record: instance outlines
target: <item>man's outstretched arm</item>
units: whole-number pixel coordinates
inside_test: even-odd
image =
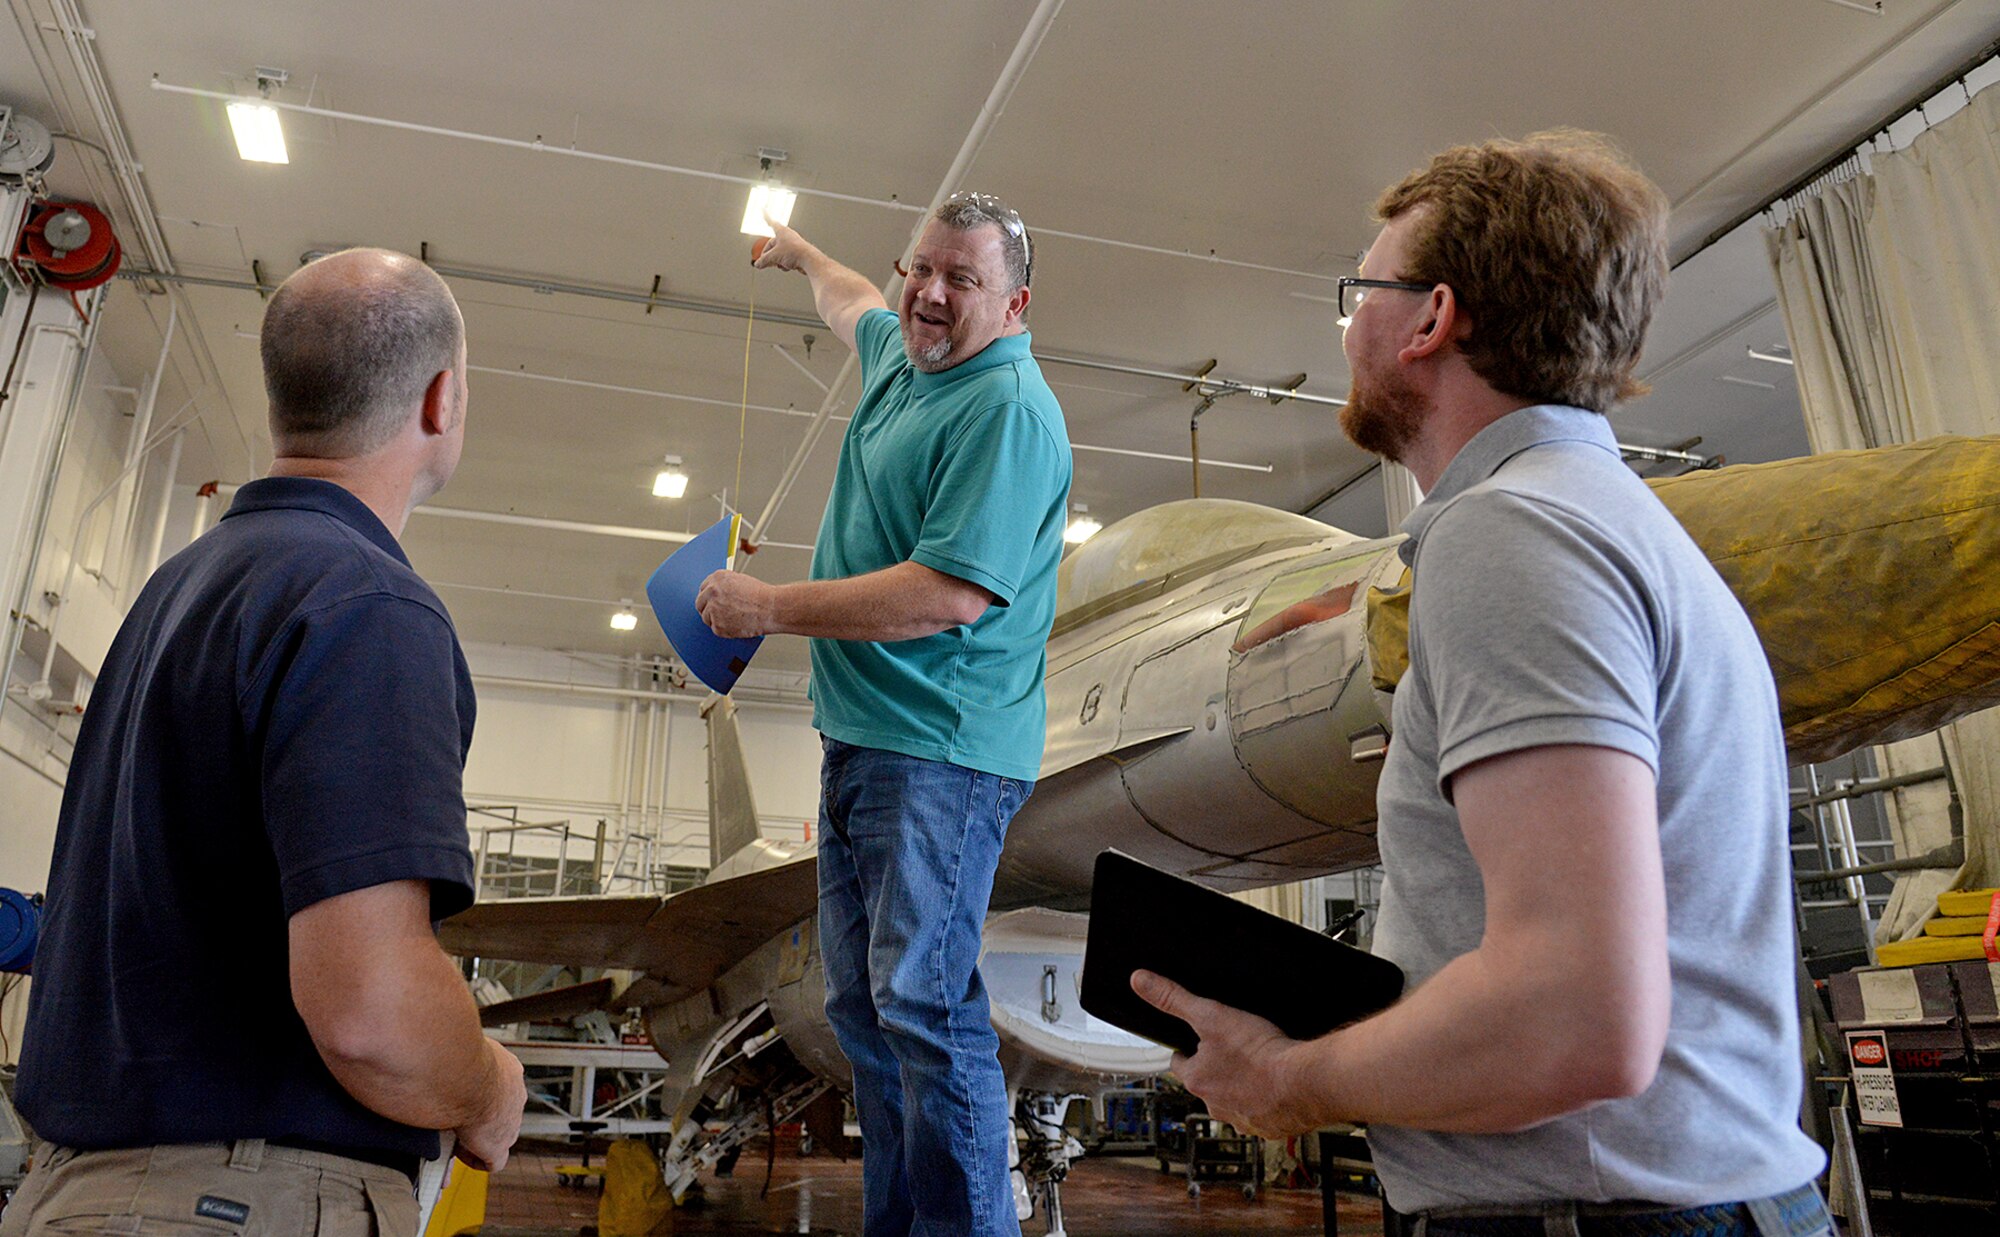
[[[860,315],[870,309],[888,307],[879,290],[865,277],[831,259],[788,226],[771,221],[775,235],[754,262],[756,268],[800,271],[807,275],[814,295],[816,311],[838,338],[852,350],[855,346],[855,327]]]

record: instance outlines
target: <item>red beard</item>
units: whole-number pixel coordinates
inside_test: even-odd
[[[1425,409],[1422,397],[1400,372],[1393,371],[1378,382],[1363,383],[1357,373],[1349,394],[1349,402],[1340,410],[1339,421],[1344,432],[1353,443],[1364,450],[1392,461],[1401,462],[1407,449],[1419,437]]]

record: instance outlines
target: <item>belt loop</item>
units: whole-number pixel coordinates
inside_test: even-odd
[[[1546,1213],[1544,1217],[1544,1226],[1546,1237],[1581,1237],[1577,1206],[1574,1202],[1566,1202]]]
[[[266,1143],[264,1139],[244,1139],[233,1142],[228,1164],[230,1168],[248,1172],[258,1172],[264,1159]]]

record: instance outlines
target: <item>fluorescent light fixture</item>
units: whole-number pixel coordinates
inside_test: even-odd
[[[1073,504],[1071,509],[1073,518],[1064,532],[1064,541],[1073,544],[1080,544],[1086,541],[1100,531],[1102,527],[1101,523],[1089,516],[1087,507],[1081,504]]]
[[[789,225],[797,194],[775,183],[765,182],[752,186],[740,229],[743,234],[772,238],[776,234],[766,221],[766,216],[780,224]]]
[[[1760,351],[1754,347],[1746,347],[1748,358],[1756,360],[1788,366],[1795,366],[1795,361],[1791,356],[1773,352]]]
[[[624,607],[612,615],[610,619],[610,625],[613,630],[623,632],[635,631],[637,624],[637,618],[634,612],[629,608],[629,600],[624,602]]]
[[[236,101],[228,104],[226,109],[241,158],[247,161],[281,164],[288,164],[289,160],[277,109],[265,104]]]
[[[679,498],[684,495],[688,482],[688,478],[681,468],[681,460],[679,456],[669,455],[665,457],[666,467],[657,474],[651,491],[656,498]]]

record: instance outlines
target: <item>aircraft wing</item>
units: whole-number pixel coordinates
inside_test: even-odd
[[[553,989],[484,1006],[480,1010],[480,1020],[483,1027],[507,1026],[517,1023],[572,1018],[592,1011],[611,1007],[618,985],[612,977],[607,977]]]
[[[634,970],[658,987],[658,999],[670,1000],[707,987],[731,966],[815,910],[817,903],[817,859],[809,855],[787,864],[711,882],[669,897],[637,896],[519,899],[478,904],[444,922],[439,929],[439,942],[449,953],[521,961]]]
[[[627,964],[614,960],[661,910],[667,900],[655,895],[519,899],[478,903],[441,923],[437,937],[446,952],[459,955],[585,967],[619,967]]]

